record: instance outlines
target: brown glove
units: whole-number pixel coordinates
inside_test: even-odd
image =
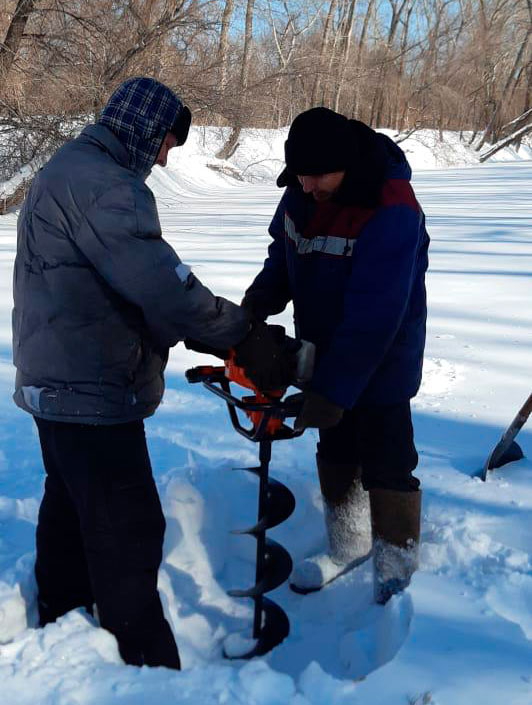
[[[337,425],[340,421],[344,413],[344,409],[330,401],[321,395],[310,390],[304,392],[302,407],[294,423],[294,429],[299,431],[308,428],[318,428],[323,429],[330,428]]]

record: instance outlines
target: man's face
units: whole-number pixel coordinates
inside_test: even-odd
[[[177,140],[175,135],[168,131],[161,145],[155,164],[164,167],[166,166],[168,154],[171,149],[176,146]]]
[[[339,188],[345,175],[346,171],[328,173],[315,175],[298,175],[298,179],[305,193],[311,193],[315,201],[320,202],[329,200]]]

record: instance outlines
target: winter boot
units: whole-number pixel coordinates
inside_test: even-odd
[[[385,604],[391,596],[405,589],[418,566],[418,554],[420,530],[421,490],[412,492],[377,489],[369,490],[373,539],[374,588],[375,600],[378,604]]]
[[[369,557],[371,550],[371,531],[368,493],[363,489],[360,478],[361,472],[359,467],[329,463],[317,456],[318,471],[323,500],[325,525],[328,539],[329,550],[315,555],[303,560],[297,565],[292,573],[290,587],[296,592],[303,594],[321,589],[324,586],[361,563]]]

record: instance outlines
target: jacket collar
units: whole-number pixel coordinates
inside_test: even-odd
[[[79,138],[84,138],[88,141],[96,144],[107,151],[115,161],[124,167],[129,169],[129,155],[127,149],[113,133],[109,128],[99,124],[90,124],[83,129]]]

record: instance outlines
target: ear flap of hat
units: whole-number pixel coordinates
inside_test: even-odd
[[[177,142],[177,146],[181,146],[186,142],[191,124],[191,112],[189,108],[183,105],[179,112],[178,116],[171,129],[171,132],[175,135]]]

